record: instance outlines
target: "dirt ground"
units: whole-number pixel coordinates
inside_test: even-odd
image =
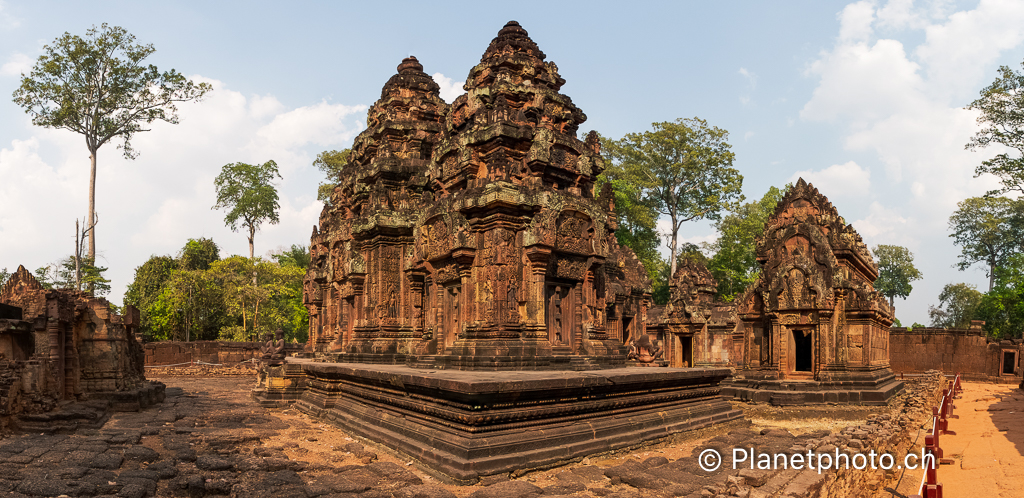
[[[937,478],[943,485],[943,496],[949,498],[964,497],[1007,498],[1024,496],[1024,391],[1012,385],[964,382],[962,398],[955,401],[954,414],[960,418],[949,420],[949,428],[957,435],[941,435],[939,443],[945,458],[953,460],[951,464],[940,465]],[[922,471],[907,474],[905,481],[913,482],[910,490],[900,485],[900,491],[908,495],[916,492],[922,477]]]

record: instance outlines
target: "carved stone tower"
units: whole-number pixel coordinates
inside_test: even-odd
[[[336,354],[335,361],[396,363],[454,368],[589,368],[622,365],[630,337],[643,333],[651,285],[642,266],[629,249],[619,246],[614,236],[616,225],[610,189],[595,197],[594,182],[604,167],[596,132],[581,140],[576,135],[587,116],[559,91],[565,80],[518,23],[511,21],[498,33],[466,80],[465,91],[450,107],[438,96],[439,88],[413,57],[404,60],[368,113],[367,128],[355,141],[349,161],[310,241],[313,262],[306,279],[305,300],[311,311],[311,343],[316,354]]]
[[[830,201],[801,178],[785,195],[766,224],[763,236],[757,240],[757,258],[762,267],[761,277],[737,301],[737,314],[741,322],[744,356],[736,359],[738,369],[733,385],[737,397],[781,404],[816,402],[842,402],[881,404],[902,388],[889,367],[888,336],[894,313],[884,297],[872,287],[879,274],[872,256],[856,231],[844,221]]]

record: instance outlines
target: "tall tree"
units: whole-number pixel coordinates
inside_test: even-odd
[[[281,179],[276,163],[272,159],[261,165],[252,165],[244,163],[232,163],[225,165],[215,180],[217,202],[212,209],[226,209],[225,222],[234,232],[241,226],[248,230],[250,259],[254,257],[254,236],[262,223],[278,224],[279,220],[278,210],[280,209],[278,193],[272,182],[276,178]]]
[[[56,266],[56,279],[53,283],[54,287],[81,290],[84,285],[90,295],[102,296],[110,292],[109,280],[105,278],[103,274],[109,268],[96,266],[91,258],[87,257],[77,258],[74,254],[60,260]]]
[[[1004,265],[996,270],[996,283],[993,289],[982,296],[982,300],[975,312],[974,318],[985,321],[984,329],[990,336],[1000,338],[1021,338],[1024,330],[1024,254],[1016,254],[1008,258]]]
[[[609,156],[613,161],[606,174],[609,178],[623,180],[638,187],[638,201],[649,204],[660,214],[668,217],[670,222],[670,272],[674,275],[677,266],[678,236],[681,225],[688,221],[703,219],[719,220],[721,210],[731,208],[741,199],[742,177],[737,170],[731,167],[735,156],[727,142],[728,131],[708,125],[705,120],[693,118],[652,124],[653,131],[628,134],[620,140],[607,142]]]
[[[178,254],[177,259],[179,268],[183,270],[207,270],[213,262],[220,259],[219,248],[213,240],[208,238],[200,238],[198,239],[189,239],[186,244]]]
[[[760,200],[741,205],[717,221],[714,226],[719,231],[719,239],[704,246],[706,250],[713,254],[707,266],[718,282],[718,297],[729,302],[756,280],[760,273],[760,267],[756,259],[756,239],[763,234],[765,224],[784,195],[783,191],[775,187],[771,187]]]
[[[929,306],[928,313],[932,327],[955,328],[968,328],[983,298],[983,294],[975,289],[974,285],[963,283],[956,284],[946,284],[939,295],[939,307]]]
[[[325,174],[325,181],[320,183],[318,187],[318,199],[329,205],[331,195],[340,178],[340,174],[343,167],[347,162],[350,153],[350,149],[345,149],[340,151],[336,150],[320,152],[312,164]]]
[[[167,334],[157,334],[158,324],[168,322],[157,317],[162,309],[171,312],[174,308],[169,306],[159,307],[157,303],[167,283],[172,277],[177,268],[177,261],[169,256],[158,256],[154,255],[136,269],[133,281],[127,287],[123,301],[124,305],[132,305],[140,310],[142,331],[152,337],[162,336]]]
[[[872,249],[878,260],[879,276],[874,285],[875,289],[890,299],[890,305],[893,306],[895,297],[907,298],[912,290],[911,282],[923,278],[921,272],[913,266],[913,253],[904,247],[893,245],[877,245]]]
[[[994,288],[996,271],[1011,256],[1021,251],[1021,247],[1024,242],[1024,201],[1014,200],[1004,197],[972,197],[958,203],[958,209],[950,216],[949,227],[953,232],[950,236],[962,249],[957,267],[962,271],[980,261],[988,266],[989,292]]]
[[[288,250],[282,247],[270,253],[270,257],[281,266],[294,266],[303,270],[308,268],[310,261],[310,254],[308,246],[296,244],[292,244]]]
[[[45,48],[28,76],[22,75],[20,87],[13,94],[14,102],[26,110],[35,125],[51,128],[66,129],[84,136],[90,155],[90,176],[87,227],[89,234],[88,258],[95,261],[96,251],[95,234],[95,202],[97,155],[99,148],[111,140],[121,139],[120,148],[127,159],[134,159],[138,153],[131,147],[131,140],[137,132],[148,131],[144,126],[155,121],[178,123],[176,103],[201,99],[212,87],[205,83],[196,84],[173,70],[161,73],[154,65],[144,65],[143,60],[156,51],[152,45],[135,44],[135,37],[120,27],[104,25],[87,30],[85,38],[66,33]]]
[[[992,84],[981,90],[980,96],[966,108],[981,112],[976,121],[983,127],[964,147],[973,151],[993,144],[1003,146],[1013,150],[999,154],[976,167],[975,177],[988,173],[997,176],[1002,184],[1000,189],[989,192],[990,195],[1012,191],[1024,191],[1024,109],[1024,74],[1002,65],[998,71],[998,77]]]
[[[668,272],[668,266],[658,250],[660,243],[660,237],[656,229],[658,214],[650,205],[641,201],[639,187],[622,179],[613,179],[601,174],[595,187],[596,192],[611,187],[618,225],[615,234],[618,243],[631,249],[643,264],[654,286],[654,299],[656,304],[666,304],[668,297],[668,280],[662,275]],[[607,139],[601,137],[606,143]],[[661,266],[665,267],[663,272]]]

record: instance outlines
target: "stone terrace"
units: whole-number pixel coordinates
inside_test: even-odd
[[[0,439],[0,492],[10,496],[177,496],[316,497],[321,496],[375,498],[547,498],[556,496],[630,498],[685,496],[873,496],[887,486],[895,486],[900,475],[852,471],[819,475],[813,471],[760,472],[721,470],[709,474],[698,467],[695,455],[705,448],[753,447],[762,452],[804,452],[808,449],[854,451],[864,447],[906,449],[937,382],[912,384],[891,408],[842,430],[794,428],[795,436],[785,429],[742,421],[614,453],[600,455],[544,471],[493,476],[473,487],[446,484],[412,464],[289,409],[267,410],[253,403],[235,378],[169,378],[166,402],[137,413],[117,413],[100,429],[82,429],[70,434],[26,434]]]

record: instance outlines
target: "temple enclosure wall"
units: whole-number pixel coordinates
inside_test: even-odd
[[[189,342],[173,341],[163,341],[144,344],[145,356],[145,366],[150,367],[186,364],[196,362],[215,364],[233,365],[255,359],[259,359],[261,353],[260,348],[263,344],[259,342],[207,341],[193,341]],[[287,353],[300,351],[305,347],[305,343],[289,343],[284,346]]]
[[[948,373],[960,373],[964,379],[1013,383],[1019,382],[1021,377],[1021,358],[1024,354],[1024,347],[1021,340],[1008,340],[998,341],[987,338],[979,323],[968,329],[919,328],[911,329],[893,327],[890,332],[890,360],[892,370],[897,373],[922,373],[933,368]]]

